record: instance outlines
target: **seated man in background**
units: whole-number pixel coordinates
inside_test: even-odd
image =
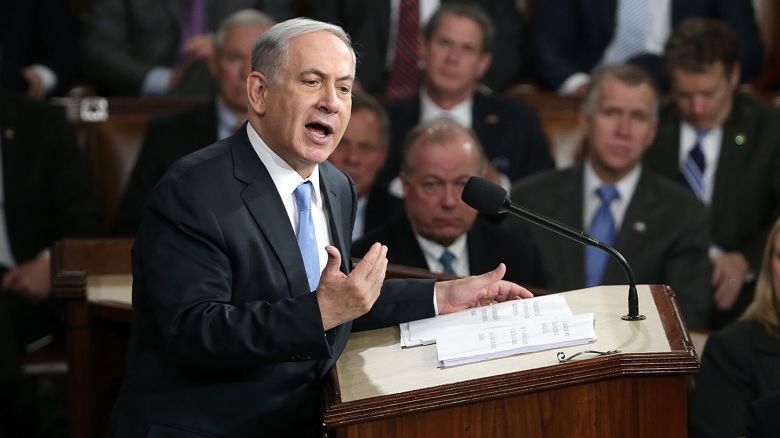
[[[641,68],[631,65],[608,66],[597,73],[581,110],[580,122],[586,141],[585,162],[575,167],[536,175],[514,183],[511,196],[514,202],[575,228],[585,230],[594,238],[615,247],[631,265],[638,283],[667,284],[675,288],[688,328],[707,329],[710,302],[707,218],[704,206],[681,187],[641,167],[642,154],[653,141],[657,122],[658,98],[651,78]],[[506,217],[504,223],[509,230],[530,235],[540,250],[551,289],[563,291],[605,284],[626,284],[627,279],[619,264],[602,250],[582,245],[518,218]]]
[[[214,1],[192,0],[137,0],[133,1],[115,0],[94,0],[84,20],[82,43],[82,69],[86,77],[96,85],[100,93],[117,96],[158,96],[171,94],[200,95],[210,95],[215,84],[204,65],[213,54],[213,31],[228,15],[245,8],[252,8],[264,11],[276,19],[285,19],[292,16],[288,2],[277,0],[228,0]]]
[[[538,116],[531,107],[521,102],[479,92],[479,82],[491,64],[495,32],[491,19],[481,8],[472,4],[444,4],[435,12],[425,27],[422,51],[423,69],[423,82],[419,95],[391,102],[388,107],[392,129],[390,153],[380,180],[385,185],[398,175],[401,156],[400,150],[406,134],[420,122],[447,115],[473,131],[483,146],[488,161],[485,176],[507,188],[510,181],[553,166],[553,161],[544,138]]]
[[[215,35],[215,53],[211,68],[218,82],[219,94],[210,101],[179,112],[150,121],[143,144],[118,210],[114,234],[120,236],[134,236],[140,222],[143,207],[148,194],[170,165],[183,156],[233,134],[246,118],[247,101],[246,92],[246,79],[250,70],[252,43],[266,30],[274,24],[273,20],[263,13],[248,8],[230,15],[220,26]]]
[[[371,1],[357,0],[319,0],[310,2],[310,13],[312,18],[341,25],[350,35],[359,51],[360,62],[357,68],[357,80],[364,91],[373,94],[382,94],[392,97],[407,97],[415,94],[419,85],[419,48],[420,32],[438,6],[465,2],[461,0],[375,0]],[[524,30],[525,17],[521,13],[515,0],[468,0],[483,7],[495,24],[497,37],[494,53],[502,62],[491,65],[482,82],[496,93],[512,85],[521,68],[520,40]]]
[[[753,274],[758,272],[761,250],[773,222],[780,213],[780,110],[770,105],[736,92],[741,71],[739,37],[720,21],[706,19],[691,19],[680,25],[667,42],[665,60],[671,81],[674,101],[662,109],[656,141],[643,158],[646,166],[692,190],[700,200],[709,206],[712,245],[709,255],[714,267],[711,283],[714,293],[712,329],[716,329],[738,317],[750,302],[754,287]]]
[[[760,38],[752,1],[710,0],[545,0],[536,2],[536,7],[529,35],[528,53],[537,78],[545,88],[564,94],[585,94],[592,69],[601,65],[630,63],[642,66],[653,76],[660,87],[664,88],[667,80],[661,59],[668,36],[685,19],[693,17],[707,17],[722,20],[738,33],[744,43],[741,58],[744,67],[743,78],[750,79],[762,65],[763,46]]]
[[[384,164],[388,152],[389,136],[389,122],[387,114],[383,107],[371,96],[359,93],[352,93],[352,112],[350,121],[338,146],[329,158],[330,162],[350,176],[355,184],[358,196],[357,211],[351,239],[356,240],[389,218],[402,211],[402,201],[375,183],[377,174]]]
[[[388,246],[388,260],[393,263],[422,268],[435,272],[464,276],[483,271],[502,262],[507,266],[505,278],[516,283],[538,286],[546,286],[538,252],[532,244],[520,237],[511,235],[496,225],[478,217],[477,212],[461,200],[461,191],[470,177],[483,175],[486,163],[480,144],[473,133],[448,117],[424,122],[414,128],[407,138],[403,151],[401,177],[404,193],[405,214],[400,214],[353,244],[352,254],[359,257],[376,241]]]
[[[50,262],[48,249],[56,240],[66,237],[96,236],[98,227],[97,201],[89,172],[62,110],[0,91],[0,221],[0,396],[0,436],[21,437],[50,437],[62,432],[65,419],[63,406],[57,404],[50,390],[42,391],[22,374],[21,357],[26,346],[56,331],[61,316],[50,299]]]

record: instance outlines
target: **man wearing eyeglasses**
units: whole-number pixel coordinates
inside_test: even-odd
[[[371,244],[378,241],[388,246],[388,262],[427,269],[434,272],[463,276],[482,271],[501,262],[507,265],[506,279],[525,285],[544,286],[543,270],[535,247],[528,241],[510,234],[496,225],[479,218],[476,211],[461,201],[461,192],[470,176],[483,175],[486,163],[483,151],[474,133],[450,118],[438,118],[420,124],[411,131],[403,147],[400,177],[404,193],[405,214],[398,215],[353,244],[352,255],[364,254]]]

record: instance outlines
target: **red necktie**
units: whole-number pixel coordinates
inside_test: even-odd
[[[392,98],[397,98],[415,95],[418,89],[420,80],[420,72],[418,66],[419,55],[418,51],[421,37],[419,26],[419,0],[401,0],[399,13],[397,34],[395,43],[393,64],[389,76],[387,95]]]

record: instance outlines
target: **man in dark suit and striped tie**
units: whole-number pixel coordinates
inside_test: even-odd
[[[771,226],[780,213],[780,114],[776,108],[745,95],[736,93],[740,75],[740,38],[723,23],[708,19],[691,19],[682,23],[667,42],[665,60],[671,81],[674,101],[662,110],[655,145],[646,153],[644,161],[648,167],[689,187],[709,207],[711,220],[711,239],[710,258],[713,264],[712,286],[714,290],[713,328],[717,328],[738,317],[752,299],[754,273],[758,272],[762,247]]]

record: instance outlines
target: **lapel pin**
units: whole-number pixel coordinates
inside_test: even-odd
[[[6,128],[3,132],[3,137],[8,140],[12,140],[15,136],[15,132],[13,128]]]
[[[740,133],[736,135],[734,139],[735,144],[739,146],[743,145],[746,141],[746,138],[744,134]]]
[[[485,117],[485,119],[486,123],[490,125],[494,125],[498,124],[499,120],[499,116],[495,114],[490,114]]]
[[[643,222],[639,221],[634,223],[633,224],[633,228],[636,232],[640,233],[644,233],[646,230],[646,224]]]

